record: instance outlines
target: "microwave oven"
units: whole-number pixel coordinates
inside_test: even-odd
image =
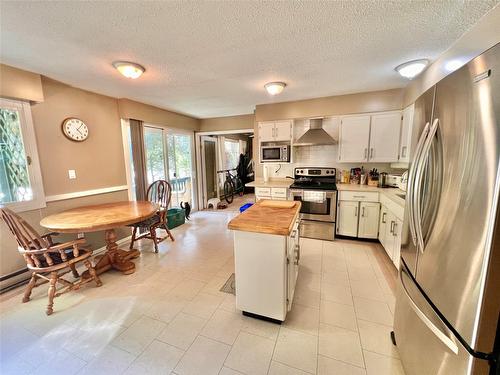
[[[290,162],[290,145],[266,145],[260,147],[260,158],[261,162],[266,162],[285,163]]]

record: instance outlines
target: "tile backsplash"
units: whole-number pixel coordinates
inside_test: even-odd
[[[343,170],[364,166],[365,170],[370,170],[376,167],[379,172],[397,173],[401,173],[405,170],[391,168],[389,163],[342,163],[338,161],[338,145],[320,145],[316,146],[311,146],[293,147],[292,159],[293,163],[281,164],[267,163],[259,165],[257,176],[263,177],[262,166],[264,165],[268,168],[269,178],[283,178],[287,176],[293,176],[295,167],[329,167],[337,169],[337,174],[340,178],[340,171]]]

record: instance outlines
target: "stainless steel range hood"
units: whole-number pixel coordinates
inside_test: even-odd
[[[322,128],[323,118],[313,118],[309,120],[309,128],[295,143],[294,141],[294,146],[301,146],[324,145],[333,145],[339,143],[334,139]]]

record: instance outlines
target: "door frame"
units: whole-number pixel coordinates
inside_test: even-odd
[[[196,163],[197,175],[203,176],[202,163],[201,159],[202,151],[202,145],[201,138],[202,136],[219,135],[250,133],[254,134],[255,132],[253,128],[249,128],[245,129],[226,130],[220,131],[207,131],[195,132],[194,136],[195,138],[196,159]],[[206,208],[202,198],[203,196],[203,186],[202,177],[198,181],[197,187],[198,197],[201,197],[198,201],[199,205],[198,206],[200,210]],[[217,157],[216,160],[217,163]]]
[[[200,136],[201,148],[200,156],[201,164],[201,173],[202,179],[201,177],[202,188],[200,198],[200,202],[203,209],[207,204],[206,190],[207,184],[207,180],[205,164],[206,163],[204,155],[205,155],[204,151],[204,142],[207,141],[215,143],[215,169],[218,170],[218,164],[217,151],[219,142],[218,138],[207,136]],[[216,176],[216,186],[217,198],[220,194],[219,189],[219,185]]]

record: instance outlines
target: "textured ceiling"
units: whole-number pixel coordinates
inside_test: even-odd
[[[307,2],[289,1],[205,2],[201,1],[161,2],[0,2],[0,58],[3,63],[39,73],[75,86],[108,95],[129,98],[202,118],[251,113],[256,104],[286,101],[357,92],[402,87],[407,83],[394,70],[395,66],[408,60],[419,58],[435,59],[499,1],[486,1],[381,1],[321,1]],[[147,70],[141,79],[133,81],[120,76],[111,66],[113,60],[130,60],[144,65]],[[265,93],[262,85],[275,79],[289,83],[287,89],[279,96],[272,98]]]

